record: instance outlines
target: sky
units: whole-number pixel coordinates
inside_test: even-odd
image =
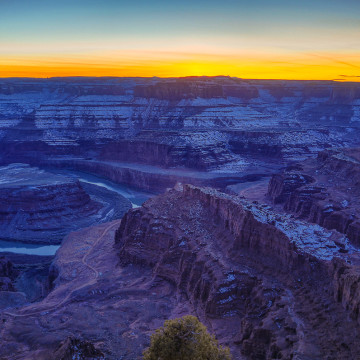
[[[164,0],[0,0],[0,77],[105,76],[129,76],[162,77],[215,75],[225,75],[256,79],[280,79],[360,81],[360,0],[199,0]]]

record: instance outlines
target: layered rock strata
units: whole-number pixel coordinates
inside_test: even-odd
[[[357,350],[356,336],[349,340],[335,329],[340,326],[351,327],[354,334],[359,334],[359,314],[360,294],[357,283],[360,272],[357,252],[342,234],[326,230],[317,225],[308,224],[275,213],[266,206],[249,203],[245,200],[211,190],[187,185],[182,189],[172,190],[163,196],[147,201],[144,206],[126,214],[115,236],[121,265],[135,264],[152,268],[155,276],[170,282],[195,308],[198,315],[211,324],[222,340],[230,342],[234,353],[252,359],[293,358],[304,358],[321,359],[340,350],[342,358],[351,359]],[[351,323],[341,320],[347,313],[354,319]],[[342,324],[334,322],[334,315],[339,320]],[[340,345],[344,341],[345,352]],[[343,310],[337,302],[343,303]]]
[[[78,180],[61,175],[57,175],[24,165],[14,164],[7,167],[0,168],[0,239],[41,244],[55,244],[60,243],[64,236],[71,231],[92,224],[96,221],[103,221],[107,219],[103,212],[107,213],[112,210],[113,214],[116,215],[113,209],[109,209],[107,204],[102,202],[101,197],[94,201],[83,188]],[[128,202],[126,210],[130,208],[130,203]]]
[[[319,153],[317,159],[308,160],[302,163],[288,167],[282,172],[273,176],[269,184],[268,193],[274,203],[282,205],[285,210],[311,222],[317,223],[326,228],[333,229],[345,234],[355,246],[360,246],[360,219],[358,215],[360,210],[359,204],[360,198],[360,149],[355,149],[342,150],[327,150]]]
[[[259,180],[263,177],[268,177],[272,174],[274,170],[268,167],[263,163],[256,163],[252,164],[248,163],[236,165],[233,170],[214,172],[206,172],[182,168],[178,169],[165,169],[159,166],[147,165],[122,162],[78,159],[70,159],[66,158],[53,158],[41,164],[46,165],[49,163],[53,166],[63,169],[69,169],[96,175],[116,183],[125,184],[132,187],[155,193],[160,193],[164,191],[168,188],[174,187],[177,182],[189,183],[200,186],[211,186],[217,188],[224,188],[229,185],[249,181]],[[275,165],[274,168],[279,169],[279,165]]]
[[[183,167],[200,170],[209,170],[220,167],[221,165],[233,162],[237,160],[236,155],[229,150],[228,141],[229,136],[221,132],[204,130],[200,131],[182,131],[170,129],[166,131],[141,131],[135,138],[123,140],[118,142],[112,142],[104,146],[99,159],[123,162],[130,162],[161,166],[165,168]]]
[[[34,164],[38,158],[44,160],[50,155],[70,155],[74,157],[114,160],[169,166],[178,166],[207,169],[229,162],[242,156],[257,156],[287,161],[311,156],[330,145],[342,147],[356,144],[359,132],[360,116],[360,92],[358,84],[344,84],[335,82],[248,80],[226,77],[191,77],[178,79],[110,78],[17,79],[4,79],[0,81],[0,161],[4,164],[15,162],[28,162]],[[148,151],[148,156],[144,157],[142,150]]]
[[[51,268],[50,284],[53,290],[43,301],[16,309],[8,309],[0,315],[4,320],[0,356],[5,359],[19,358],[51,359],[60,350],[74,354],[74,344],[106,358],[130,360],[141,356],[141,352],[149,343],[149,335],[167,319],[189,314],[196,314],[220,340],[222,344],[229,345],[235,359],[355,359],[360,350],[358,309],[359,303],[358,278],[359,270],[358,253],[341,234],[276,213],[267,206],[254,203],[209,189],[187,185],[180,186],[146,202],[143,207],[129,211],[123,220],[81,230],[68,236],[59,250]]]

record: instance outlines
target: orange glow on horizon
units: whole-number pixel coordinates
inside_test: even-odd
[[[219,55],[175,53],[148,53],[124,52],[120,54],[102,54],[101,56],[92,54],[69,55],[70,58],[50,56],[17,56],[13,58],[0,56],[0,77],[31,77],[40,78],[74,76],[99,76],[134,77],[156,77],[208,76],[227,75],[241,78],[258,79],[318,80],[356,81],[360,83],[360,54],[342,54],[341,59],[335,54],[324,54],[320,55],[310,54],[265,54],[227,55],[223,56]]]

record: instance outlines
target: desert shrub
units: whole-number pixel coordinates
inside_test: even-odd
[[[179,318],[165,321],[164,326],[156,330],[152,336],[150,346],[143,352],[143,360],[231,360],[229,349],[219,346],[218,342],[213,335],[209,334],[206,327],[194,316],[189,315]]]

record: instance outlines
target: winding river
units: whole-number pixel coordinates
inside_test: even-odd
[[[82,182],[88,183],[102,187],[115,192],[127,198],[131,203],[133,208],[139,207],[145,201],[153,195],[124,185],[117,184],[94,175],[73,171],[61,171],[61,175],[62,174],[78,178]],[[33,255],[50,256],[54,255],[60,246],[58,245],[35,245],[18,242],[12,242],[0,240],[0,252],[9,252],[13,253]],[[59,173],[60,171],[55,171]]]

